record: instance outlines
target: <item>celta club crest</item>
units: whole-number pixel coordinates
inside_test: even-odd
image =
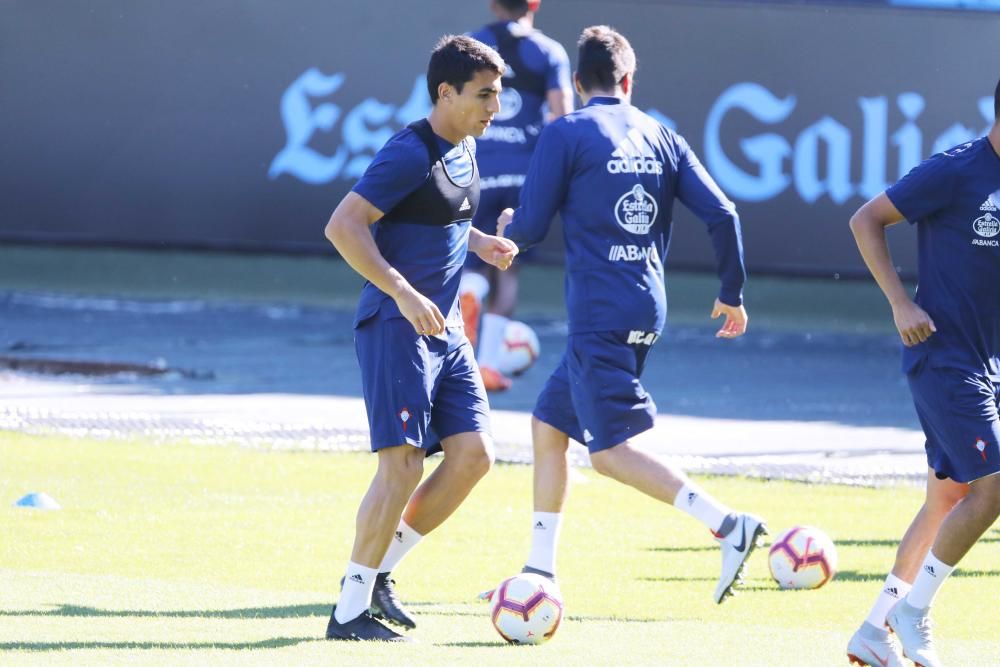
[[[408,409],[409,408],[404,407],[398,414],[398,415],[402,422],[403,426],[404,434],[407,430],[407,423],[411,416],[411,414]]]
[[[975,443],[974,446],[979,453],[985,463],[987,459],[986,450],[986,444],[984,440],[980,438],[978,438]]]
[[[632,234],[646,235],[656,219],[658,211],[658,206],[655,198],[645,191],[641,184],[636,184],[617,201],[615,208],[616,220],[621,227]]]
[[[984,215],[976,219],[973,224],[973,229],[978,236],[985,238],[992,238],[1000,234],[1000,220],[990,212],[988,210]]]

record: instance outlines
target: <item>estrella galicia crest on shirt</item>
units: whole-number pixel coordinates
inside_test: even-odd
[[[615,206],[615,216],[618,223],[625,230],[633,234],[644,235],[648,234],[651,227],[655,222],[658,211],[658,206],[654,197],[647,193],[641,184],[635,184],[631,189],[620,197]]]

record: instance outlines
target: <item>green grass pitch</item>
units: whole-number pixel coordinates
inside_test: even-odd
[[[710,601],[720,557],[708,532],[690,518],[584,469],[575,477],[562,536],[559,563],[567,616],[554,639],[542,647],[505,646],[489,623],[486,605],[473,598],[521,568],[529,546],[531,468],[499,464],[450,521],[429,537],[395,571],[401,596],[418,616],[415,645],[376,645],[327,642],[321,638],[353,537],[354,513],[374,469],[372,455],[266,452],[233,447],[82,440],[0,433],[0,664],[356,665],[844,665],[846,641],[865,615],[893,558],[895,543],[922,500],[920,488],[900,487],[877,490],[725,478],[699,480],[724,502],[767,516],[773,534],[798,522],[818,525],[838,543],[841,572],[820,591],[781,592],[768,576],[765,548],[752,557],[745,591],[718,607]],[[942,656],[948,665],[996,665],[1000,649],[1000,531],[995,526],[967,557],[937,599],[934,615]],[[49,492],[64,508],[49,512],[11,507],[16,499],[29,491]]]

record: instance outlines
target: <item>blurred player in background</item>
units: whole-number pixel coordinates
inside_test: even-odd
[[[366,278],[353,325],[373,448],[378,456],[377,472],[358,510],[353,551],[342,585],[341,596],[331,616],[326,635],[328,639],[405,641],[405,637],[377,621],[368,610],[372,607],[387,621],[412,629],[416,622],[398,602],[389,572],[419,540],[449,517],[493,464],[493,452],[486,395],[469,341],[465,336],[458,301],[460,275],[468,249],[500,270],[508,267],[517,251],[513,244],[470,227],[480,197],[473,136],[481,136],[498,110],[504,62],[493,49],[467,36],[443,38],[433,51],[426,76],[433,107],[428,118],[414,123],[392,137],[378,153],[366,171],[334,211],[325,233],[349,265]],[[435,431],[445,455],[443,463],[420,485],[430,428]]]
[[[850,640],[848,652],[851,662],[881,667],[905,664],[885,625],[893,629],[905,657],[924,667],[941,665],[932,641],[929,611],[937,591],[965,554],[1000,516],[1000,423],[997,410],[1000,403],[1000,124],[995,123],[987,136],[933,156],[914,168],[904,178],[860,208],[849,222],[864,261],[891,305],[894,321],[904,345],[902,360],[924,435],[929,468],[925,503],[914,518],[898,548],[895,563],[868,618]],[[918,293],[912,301],[892,264],[884,229],[905,219],[918,226]],[[995,90],[995,114],[1000,117],[1000,82]]]
[[[490,7],[498,21],[470,34],[476,39],[495,48],[507,64],[501,96],[501,108],[490,127],[477,142],[477,160],[481,170],[481,200],[473,221],[475,227],[488,234],[495,234],[497,217],[503,209],[517,206],[518,197],[537,138],[544,124],[572,110],[573,100],[568,55],[562,46],[532,27],[541,0],[491,0]],[[517,265],[502,273],[470,254],[462,284],[461,301],[467,334],[475,349],[477,345],[477,329],[483,304],[485,308],[478,334],[477,358],[487,391],[501,391],[509,388],[511,381],[500,371],[497,356],[503,343],[504,331],[517,303],[518,282]]]
[[[726,318],[716,336],[733,339],[744,334],[748,317],[741,301],[745,275],[739,219],[732,202],[723,194],[684,139],[630,104],[637,59],[627,38],[605,25],[586,28],[581,35],[575,84],[584,106],[546,126],[535,149],[517,211],[504,210],[497,231],[525,249],[543,240],[556,213],[561,213],[566,251],[566,299],[569,316],[569,337],[565,354],[537,400],[532,419],[534,458],[534,508],[531,551],[524,571],[554,577],[557,540],[567,494],[569,437],[587,446],[595,470],[691,515],[715,533],[722,552],[722,568],[713,599],[720,604],[740,579],[744,564],[767,527],[760,518],[731,510],[696,485],[683,472],[635,448],[630,439],[655,426],[655,404],[639,380],[648,353],[662,331],[666,316],[663,259],[668,248],[674,200],[680,201],[706,223],[715,251],[722,285],[711,316]]]

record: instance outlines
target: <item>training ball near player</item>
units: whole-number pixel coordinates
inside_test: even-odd
[[[563,606],[562,597],[556,584],[545,577],[536,574],[522,573],[504,580],[492,594],[490,610],[492,622],[498,633],[508,642],[514,644],[541,644],[549,640],[555,633],[563,616]]]
[[[780,534],[769,550],[769,564],[771,575],[782,589],[813,589],[821,587],[833,578],[837,571],[838,559],[836,549],[831,539],[819,529],[809,526],[796,526]]]
[[[505,375],[516,376],[527,370],[537,359],[540,353],[540,343],[537,335],[531,327],[523,322],[511,320],[506,325],[501,346],[496,358],[496,370]]]

